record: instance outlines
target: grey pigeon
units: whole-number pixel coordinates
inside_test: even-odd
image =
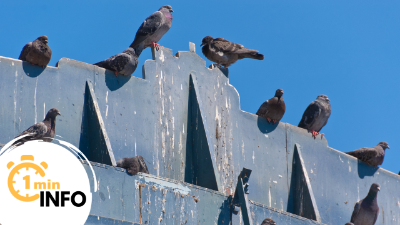
[[[139,45],[142,50],[150,46],[156,47],[158,51],[159,46],[157,43],[170,28],[172,23],[173,18],[171,12],[173,12],[172,7],[168,5],[164,5],[157,11],[152,14],[142,23],[137,32],[134,40],[131,45],[132,49],[138,47]]]
[[[273,219],[267,218],[266,219],[265,218],[261,224],[262,225],[276,225],[275,221]]]
[[[285,103],[282,96],[284,92],[283,91],[282,89],[277,89],[274,97],[266,101],[261,105],[256,114],[259,116],[266,118],[269,124],[272,120],[274,124],[280,121],[284,114],[286,109]]]
[[[132,73],[136,70],[138,63],[138,58],[141,53],[141,50],[139,46],[137,49],[130,47],[129,48],[123,51],[123,52],[113,56],[105,60],[94,64],[100,67],[110,70],[114,72],[115,76],[119,76],[117,75],[120,74],[124,76],[131,76]]]
[[[353,212],[351,218],[351,222],[355,225],[374,225],[376,221],[379,214],[379,207],[377,201],[377,194],[380,189],[380,185],[376,183],[373,183],[370,188],[368,195],[363,199],[359,201],[355,204]]]
[[[136,175],[139,172],[146,173],[148,174],[149,172],[146,164],[142,156],[138,155],[138,156],[126,158],[120,159],[122,160],[117,161],[117,167],[120,167],[126,169],[128,173],[132,175]]]
[[[378,165],[382,165],[384,158],[385,154],[385,150],[390,148],[387,142],[379,142],[376,146],[368,148],[368,147],[361,148],[350,152],[345,153],[355,157],[371,166],[377,167]]]
[[[20,60],[26,61],[32,64],[32,65],[36,65],[40,66],[44,68],[50,61],[52,55],[52,51],[48,45],[48,37],[46,36],[41,36],[32,42],[30,42],[24,46],[19,57]]]
[[[42,122],[37,123],[33,125],[16,137],[16,138],[22,136],[22,135],[31,134],[13,143],[13,146],[19,146],[23,144],[28,141],[35,140],[42,140],[46,142],[51,142],[55,135],[56,117],[59,115],[61,115],[58,109],[54,108],[53,108],[48,111],[48,112],[45,118]]]
[[[331,113],[331,107],[329,98],[325,95],[319,95],[315,101],[311,102],[309,106],[306,109],[298,126],[299,127],[306,129],[312,132],[312,137],[316,138],[320,131],[327,123]]]
[[[240,59],[247,58],[262,60],[264,59],[264,55],[260,54],[255,50],[244,48],[244,46],[236,43],[230,42],[227,40],[222,38],[218,38],[214,39],[212,36],[207,36],[202,39],[202,51],[205,56],[211,61],[215,62],[219,65],[226,67],[228,67]]]

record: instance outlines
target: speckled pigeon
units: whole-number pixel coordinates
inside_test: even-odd
[[[137,32],[135,38],[130,47],[135,48],[141,45],[141,50],[151,46],[155,47],[158,51],[159,46],[157,43],[170,28],[172,23],[173,18],[171,12],[173,12],[172,7],[168,5],[164,5],[157,11],[152,14],[142,23]]]
[[[284,92],[283,91],[282,89],[277,89],[274,97],[266,101],[261,105],[256,114],[267,119],[267,120],[269,124],[272,120],[274,124],[280,121],[284,114],[286,109],[285,103],[282,96]]]
[[[377,167],[378,165],[382,165],[384,158],[385,154],[385,150],[390,148],[387,142],[379,142],[376,146],[368,148],[368,147],[361,148],[350,152],[345,153],[355,157],[371,166]]]
[[[255,50],[244,48],[244,46],[236,43],[230,42],[227,40],[222,38],[218,38],[214,39],[212,36],[207,36],[202,39],[202,51],[205,56],[211,61],[215,62],[219,65],[226,67],[228,67],[235,62],[240,59],[247,58],[262,60],[264,59],[264,55],[260,54]]]
[[[379,207],[377,201],[377,195],[379,190],[380,192],[380,185],[376,183],[373,183],[370,188],[368,195],[363,199],[359,201],[355,204],[353,212],[351,218],[351,222],[355,225],[374,225],[376,221],[379,214]]]
[[[32,42],[30,42],[24,46],[19,57],[20,60],[26,61],[32,64],[32,65],[36,65],[40,66],[44,68],[50,61],[52,55],[52,51],[48,45],[48,37],[46,36],[41,36]]]
[[[266,219],[265,218],[261,224],[262,225],[276,225],[275,221],[273,219],[267,218]]]
[[[126,169],[128,173],[132,175],[136,175],[139,172],[146,173],[148,174],[149,172],[146,164],[142,156],[138,155],[138,156],[126,158],[120,159],[122,160],[117,161],[117,167],[120,167]]]
[[[103,61],[93,64],[100,67],[110,70],[114,72],[115,76],[119,76],[117,75],[120,74],[124,76],[131,76],[132,74],[136,69],[139,61],[138,60],[139,55],[140,55],[142,50],[140,46],[139,46],[135,49],[131,47],[130,47],[122,52],[107,59]]]
[[[31,135],[29,135],[21,139],[20,139],[13,143],[13,146],[19,146],[23,144],[28,141],[35,140],[42,140],[46,142],[51,142],[55,136],[56,116],[61,115],[58,109],[54,108],[53,108],[48,111],[48,112],[45,118],[42,122],[37,123],[33,125],[16,137],[16,138],[24,135],[29,134]]]
[[[325,95],[319,95],[315,101],[311,102],[309,106],[306,109],[298,126],[299,127],[306,129],[312,132],[312,137],[316,138],[320,131],[327,123],[331,113],[331,107],[329,98]]]

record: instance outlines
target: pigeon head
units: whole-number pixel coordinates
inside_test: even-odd
[[[45,44],[49,43],[48,42],[48,37],[44,35],[39,37],[36,39]]]
[[[373,192],[374,193],[378,193],[376,192],[380,191],[380,185],[377,183],[373,183],[370,188],[370,189],[369,193]]]
[[[284,94],[283,89],[277,89],[275,95],[275,97],[280,97]]]
[[[265,218],[261,224],[262,225],[276,225],[275,221],[269,218],[266,218],[266,220]]]
[[[207,45],[205,44],[210,44],[213,40],[214,38],[210,36],[207,36],[202,39],[202,44],[199,46]]]
[[[381,142],[377,144],[380,146],[385,150],[386,149],[390,149],[390,148],[387,142]]]
[[[162,11],[175,12],[171,9],[173,8],[169,5],[165,5],[161,7],[158,11]]]
[[[53,108],[49,110],[46,116],[45,120],[49,119],[53,119],[53,120],[58,116],[56,115],[61,115],[58,109],[54,108]]]
[[[327,97],[329,96],[323,95],[319,95],[317,98],[317,100],[320,100],[328,102],[331,100]]]

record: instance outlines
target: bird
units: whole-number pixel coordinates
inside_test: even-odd
[[[301,120],[298,125],[298,127],[306,129],[312,132],[312,135],[315,139],[316,137],[319,133],[322,128],[326,125],[331,114],[331,107],[329,98],[325,95],[319,95],[316,100],[310,103],[310,104],[306,109],[303,115]],[[323,135],[325,134],[320,134]]]
[[[282,96],[284,92],[283,91],[282,89],[277,89],[274,97],[266,101],[261,105],[256,114],[257,115],[266,118],[269,124],[272,120],[274,124],[282,119],[286,109],[285,103]]]
[[[240,59],[247,58],[262,60],[264,59],[264,55],[260,54],[255,50],[244,48],[244,46],[236,43],[234,43],[222,38],[218,38],[214,39],[212,36],[207,36],[202,39],[202,44],[199,46],[203,46],[202,51],[205,57],[211,61],[216,63],[220,66],[228,67]]]
[[[262,225],[276,225],[275,221],[273,219],[267,218],[266,219],[265,218],[261,224]]]
[[[172,7],[168,5],[164,5],[157,11],[152,14],[142,23],[137,32],[135,38],[130,47],[135,48],[141,45],[141,49],[144,49],[150,46],[152,46],[158,50],[160,45],[156,43],[163,37],[163,36],[171,27],[173,17],[172,16],[171,12],[173,12]]]
[[[379,214],[379,207],[377,201],[377,194],[379,190],[380,192],[380,185],[374,182],[371,186],[367,196],[363,199],[359,201],[355,204],[353,212],[351,218],[351,222],[355,225],[374,225],[376,221]]]
[[[37,123],[33,125],[16,137],[14,139],[24,135],[29,134],[29,135],[18,140],[13,143],[12,146],[19,146],[23,144],[28,141],[35,140],[42,140],[46,142],[51,142],[55,135],[56,117],[59,115],[61,115],[58,109],[54,108],[51,108],[47,113],[45,119],[41,122]]]
[[[22,50],[19,59],[30,63],[33,65],[37,65],[42,67],[43,68],[49,64],[52,55],[52,51],[48,45],[48,37],[44,35],[39,37],[32,42],[27,43]]]
[[[377,167],[378,165],[382,165],[384,158],[385,154],[385,150],[390,148],[387,142],[379,142],[376,146],[372,147],[366,147],[362,148],[349,152],[345,153],[347,154],[355,157],[371,166]]]
[[[113,71],[116,77],[117,76],[118,78],[118,74],[125,76],[131,76],[134,71],[136,70],[138,63],[139,63],[138,58],[141,53],[142,49],[139,45],[136,49],[130,47],[123,51],[123,52],[113,56],[103,61],[94,64],[94,65]]]
[[[126,169],[128,173],[132,175],[136,175],[139,172],[146,173],[148,174],[149,172],[146,164],[142,156],[138,155],[139,156],[125,158],[121,159],[118,161],[117,162],[117,167],[120,167]]]

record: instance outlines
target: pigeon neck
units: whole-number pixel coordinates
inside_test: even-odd
[[[369,202],[377,202],[377,192],[373,191],[370,191],[364,200],[364,201]]]
[[[47,115],[43,122],[50,122],[51,128],[54,129],[56,123],[56,119],[48,115]]]
[[[163,10],[161,11],[168,20],[170,22],[172,22],[172,18],[173,18],[171,13],[170,12],[166,10]]]

